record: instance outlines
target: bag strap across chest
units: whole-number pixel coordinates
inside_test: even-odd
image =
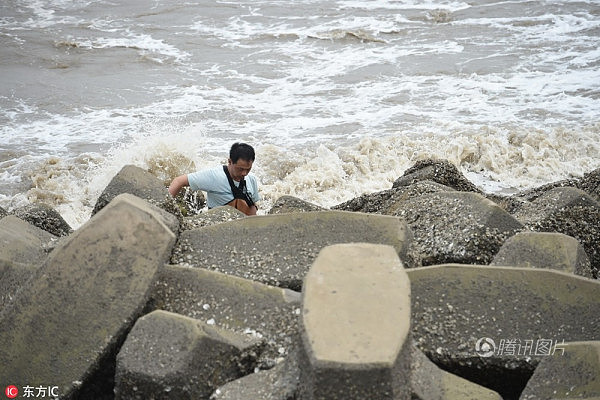
[[[248,196],[246,185],[246,181],[242,178],[238,186],[235,185],[231,176],[226,166],[224,164],[223,169],[226,175],[231,188],[234,199],[238,199],[245,200],[249,207],[253,206],[254,203],[249,195]]]

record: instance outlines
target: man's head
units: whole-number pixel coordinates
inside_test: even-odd
[[[251,145],[243,143],[234,143],[231,148],[228,163],[228,169],[231,176],[235,181],[239,181],[249,173],[252,167],[252,165],[255,159],[255,152]]]

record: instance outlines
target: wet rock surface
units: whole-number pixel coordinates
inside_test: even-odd
[[[49,206],[39,203],[20,207],[12,211],[12,214],[54,235],[59,237],[66,236],[74,231],[56,210]]]
[[[399,219],[394,217],[335,211],[309,212],[250,217],[217,225],[182,232],[172,258],[172,263],[177,264],[185,263],[195,267],[209,269],[276,286],[300,290],[303,278],[321,249],[330,244],[349,242],[367,242],[387,244],[393,246],[403,259],[408,259],[408,245],[412,238],[407,225]]]

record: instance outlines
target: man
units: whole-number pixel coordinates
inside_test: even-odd
[[[169,192],[174,198],[184,186],[188,186],[194,190],[201,190],[207,192],[207,204],[209,209],[220,206],[231,205],[239,209],[248,215],[256,215],[257,209],[256,204],[260,199],[257,180],[254,175],[249,175],[255,156],[254,149],[250,145],[243,143],[234,143],[231,147],[227,166],[220,166],[176,177],[169,186]],[[237,199],[243,199],[247,206],[242,205],[243,209],[237,206]]]

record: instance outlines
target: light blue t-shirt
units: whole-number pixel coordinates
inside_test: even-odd
[[[194,190],[201,190],[207,192],[207,204],[208,208],[212,208],[225,205],[234,199],[229,182],[222,166],[216,167],[195,172],[187,175],[190,188]],[[247,191],[251,198],[255,203],[261,200],[258,190],[258,185],[256,177],[250,174],[245,177]],[[234,180],[234,184],[239,187],[239,183]]]

